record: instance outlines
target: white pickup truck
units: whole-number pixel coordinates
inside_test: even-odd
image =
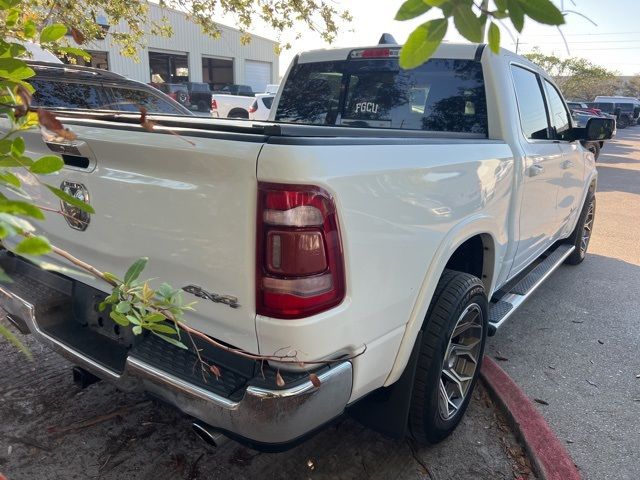
[[[275,382],[277,365],[263,365],[202,345],[202,355],[220,367],[222,377],[205,381],[194,369],[195,355],[151,336],[134,337],[95,309],[108,288],[95,279],[46,271],[6,251],[0,261],[15,282],[0,286],[0,303],[13,322],[85,370],[126,390],[145,390],[194,417],[200,431],[213,429],[257,447],[284,447],[319,429],[347,411],[376,429],[398,437],[408,434],[423,442],[439,442],[456,427],[466,408],[477,378],[487,335],[493,334],[558,265],[584,260],[594,218],[597,175],[593,155],[582,147],[580,141],[609,139],[615,124],[607,118],[592,118],[584,128],[574,128],[564,100],[548,75],[526,59],[505,50],[495,55],[482,45],[444,44],[429,62],[409,72],[398,68],[398,45],[307,52],[296,56],[275,99],[268,123],[155,116],[158,127],[151,133],[139,126],[137,115],[60,112],[58,117],[79,136],[69,145],[47,145],[37,131],[26,134],[28,154],[36,156],[57,150],[68,164],[56,180],[72,194],[89,201],[97,211],[84,223],[56,215],[36,225],[52,242],[105,271],[122,273],[137,257],[150,256],[147,275],[183,288],[189,300],[198,300],[196,311],[185,319],[193,327],[226,344],[262,354],[296,350],[300,359],[328,361],[310,369],[320,378],[319,388],[304,370],[279,368],[286,383]],[[57,209],[58,203],[32,187],[41,204]]]

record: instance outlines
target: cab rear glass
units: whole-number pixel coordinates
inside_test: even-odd
[[[395,58],[357,59],[299,64],[293,67],[285,83],[277,109],[275,119],[280,122],[319,125],[382,128],[464,133],[487,137],[488,126],[484,79],[481,63],[474,60],[444,59],[432,59],[416,69],[401,70]]]

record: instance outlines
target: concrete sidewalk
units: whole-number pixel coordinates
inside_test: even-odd
[[[595,229],[586,260],[578,267],[562,266],[488,343],[487,356],[508,358],[499,364],[531,398],[546,401],[549,405],[537,404],[540,410],[567,447],[586,480],[636,480],[640,477],[640,377],[640,302],[640,126],[618,131],[618,138],[606,145],[598,162],[599,178]]]

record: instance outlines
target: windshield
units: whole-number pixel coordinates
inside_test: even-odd
[[[401,70],[396,59],[371,60],[353,60],[299,64],[293,68],[284,86],[281,99],[277,107],[276,121],[320,125],[406,129],[445,132],[460,132],[487,136],[487,115],[484,82],[481,63],[470,60],[432,59],[420,67],[412,70]]]

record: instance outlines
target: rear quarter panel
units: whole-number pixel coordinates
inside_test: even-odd
[[[497,259],[507,246],[509,210],[514,173],[511,149],[504,143],[487,140],[428,141],[423,144],[385,144],[379,140],[363,145],[330,145],[318,140],[316,145],[265,145],[259,157],[257,175],[260,181],[319,185],[333,194],[337,204],[346,265],[347,293],[345,301],[333,310],[303,320],[279,320],[258,316],[256,322],[260,352],[266,355],[288,346],[296,349],[303,358],[323,358],[340,352],[352,353],[366,345],[366,353],[356,359],[353,400],[384,383],[396,358],[406,327],[416,332],[420,328],[432,293],[449,256],[463,241],[477,233],[489,232],[494,239]]]

